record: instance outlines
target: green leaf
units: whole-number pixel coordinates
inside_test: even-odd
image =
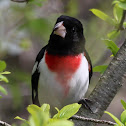
[[[36,105],[32,104],[33,105],[29,105],[27,108],[28,112],[32,115],[31,118],[31,123],[35,124],[35,126],[39,126],[44,125],[47,121],[48,119],[49,121],[49,111],[48,113],[50,106],[48,104],[44,104],[42,107],[42,108],[41,108]],[[41,109],[43,108],[43,110]]]
[[[1,92],[5,95],[7,95],[7,90],[6,92],[5,88],[0,85],[0,92]]]
[[[42,111],[48,114],[49,117],[50,115],[50,105],[48,104],[43,104],[41,107]]]
[[[110,24],[115,26],[116,24],[114,20],[106,14],[103,12],[97,9],[90,9],[91,12],[101,19],[105,21]]]
[[[31,116],[30,116],[29,120],[30,126],[46,126],[50,118],[49,118],[48,114],[42,111],[43,110],[38,111],[37,109],[36,113]]]
[[[38,126],[36,124],[40,123],[39,122],[39,120],[36,120],[36,123],[32,116],[30,116],[29,119],[29,125],[32,126]]]
[[[71,104],[64,107],[55,115],[54,114],[53,118],[58,119],[68,119],[78,112],[78,111],[80,108],[82,106],[77,103],[73,103],[75,104]]]
[[[55,108],[57,111],[58,113],[60,111],[56,106]]]
[[[7,78],[5,76],[0,74],[0,81],[3,81],[7,83],[9,82]]]
[[[112,5],[115,4],[119,3],[119,0],[114,0],[112,3]]]
[[[106,111],[105,112],[105,113],[111,116],[119,126],[124,126],[122,122],[121,124],[121,121],[116,117],[112,114]]]
[[[50,105],[48,104],[43,104],[41,107],[41,108],[43,111],[44,112],[49,112],[50,108]]]
[[[117,22],[120,23],[121,20],[123,15],[123,9],[118,6],[118,4],[115,4],[113,11],[114,16]]]
[[[123,28],[124,26],[126,29],[126,22],[124,22],[123,24]]]
[[[113,55],[115,56],[119,49],[118,46],[111,40],[105,39],[102,41],[104,41],[108,49],[110,49]]]
[[[107,68],[109,66],[107,65],[99,65],[101,66],[96,66],[93,68],[93,72],[100,72],[100,74],[103,74]]]
[[[50,122],[52,123],[47,124],[47,126],[74,126],[74,123],[70,121],[66,120],[56,120],[54,121]]]
[[[110,54],[110,57],[114,57],[113,53],[111,56]]]
[[[49,112],[50,106],[47,104],[45,104],[40,107],[37,106],[37,105],[31,104],[33,105],[29,105],[27,108],[28,111],[31,115],[29,119],[30,126],[46,126],[47,121],[48,123],[49,117]]]
[[[13,119],[17,119],[22,121],[28,124],[30,123],[26,120],[18,116],[17,116]]]
[[[12,72],[6,71],[2,72],[0,74],[10,74]]]
[[[122,112],[121,117],[121,121],[124,125],[126,122],[126,110]]]
[[[22,121],[26,121],[26,120],[18,116],[17,116],[13,119],[17,119]]]
[[[113,31],[107,34],[107,36],[109,39],[113,39],[117,37],[120,33],[120,31],[114,30]]]
[[[29,105],[27,108],[28,112],[32,115],[33,115],[38,112],[41,111],[42,111],[42,109],[36,105],[32,104],[33,105]]]
[[[126,2],[122,2],[120,1],[117,3],[119,7],[125,10],[126,10]]]
[[[116,126],[120,126],[117,124],[113,125]]]
[[[124,109],[126,110],[126,102],[123,100],[121,100],[121,104],[122,104]]]
[[[2,72],[6,67],[6,63],[4,61],[0,61],[0,72]]]

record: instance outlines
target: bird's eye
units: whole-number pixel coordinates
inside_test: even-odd
[[[75,28],[73,27],[72,31],[75,32]]]

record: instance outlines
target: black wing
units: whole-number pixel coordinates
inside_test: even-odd
[[[89,84],[91,79],[91,78],[93,74],[92,68],[92,64],[89,56],[86,50],[84,50],[86,59],[87,59],[89,67]]]
[[[35,71],[34,69],[34,73],[32,73],[31,81],[32,85],[32,100],[33,104],[35,104],[39,106],[40,106],[39,100],[38,97],[38,83],[40,74],[38,68],[38,66],[40,62],[44,55],[44,53],[47,47],[47,45],[41,49],[36,58],[36,62],[35,60],[36,66],[37,64]]]

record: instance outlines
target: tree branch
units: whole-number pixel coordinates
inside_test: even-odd
[[[11,126],[11,125],[5,122],[1,121],[0,122],[0,126]]]
[[[82,107],[78,113],[79,116],[82,116],[90,118],[98,119],[102,116],[104,112],[107,108],[122,85],[122,80],[126,71],[126,39],[125,41],[121,47],[117,54],[113,59],[111,63],[109,65],[107,69],[103,75],[100,79],[97,85],[89,97],[89,98],[92,102],[92,104],[90,104],[90,106],[94,113],[92,113],[88,110],[83,108]],[[94,126],[95,124],[96,123],[89,122],[78,120],[74,120],[76,126]]]
[[[10,1],[21,3],[26,2],[26,3],[30,0],[12,0]]]
[[[116,123],[110,121],[102,120],[95,119],[91,118],[88,118],[80,116],[75,115],[70,118],[72,119],[85,121],[92,122],[100,124],[106,124],[111,125],[115,125]]]

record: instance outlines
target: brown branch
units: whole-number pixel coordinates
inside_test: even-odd
[[[87,121],[88,122],[92,122],[100,124],[106,124],[111,125],[115,125],[116,123],[110,121],[102,120],[95,119],[91,118],[88,118],[80,116],[75,115],[71,117],[71,119],[78,120]]]
[[[82,107],[78,113],[79,116],[82,116],[90,118],[98,119],[102,116],[104,112],[107,108],[122,85],[122,80],[126,72],[126,39],[124,43],[121,47],[117,54],[113,59],[111,63],[109,65],[107,69],[103,75],[100,79],[97,85],[89,97],[89,98],[92,102],[92,104],[90,104],[90,106],[94,113],[92,113],[88,110],[83,108]],[[95,123],[83,121],[78,120],[74,120],[76,126],[94,126],[95,124]]]
[[[1,121],[0,122],[0,126],[11,126],[11,125],[5,122]]]
[[[30,0],[12,0],[10,1],[21,3],[26,2],[26,3]]]

